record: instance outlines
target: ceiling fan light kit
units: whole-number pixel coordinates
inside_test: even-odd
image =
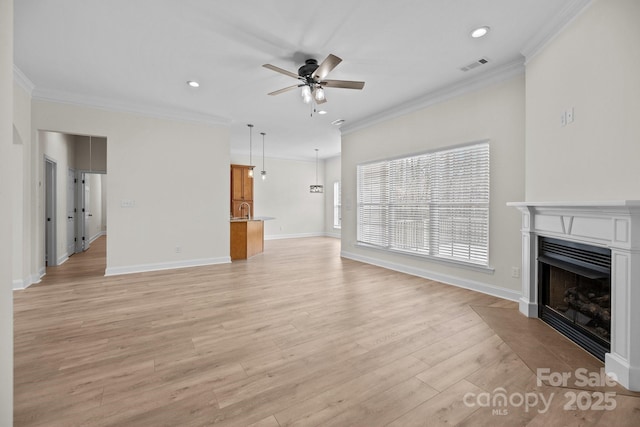
[[[264,64],[263,67],[279,73],[299,80],[299,84],[293,85],[267,94],[273,96],[301,87],[301,95],[304,103],[308,104],[314,101],[318,104],[327,102],[325,91],[325,87],[362,90],[365,83],[360,81],[332,80],[325,79],[329,72],[333,70],[342,60],[342,59],[330,53],[320,65],[316,59],[307,59],[304,64],[298,70],[297,74],[270,64]]]

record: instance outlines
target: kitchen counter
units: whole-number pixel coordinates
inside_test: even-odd
[[[230,255],[232,260],[236,260],[247,259],[255,255],[263,252],[264,248],[264,223],[262,219],[234,218],[230,218]]]

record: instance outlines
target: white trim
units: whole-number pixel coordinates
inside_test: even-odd
[[[99,237],[106,236],[106,231],[100,231],[97,233],[89,239],[89,243],[91,244],[92,243],[97,239],[98,239]]]
[[[43,269],[38,273],[30,276],[24,279],[14,279],[12,284],[14,291],[22,290],[26,289],[33,284],[40,283],[41,279],[45,274],[45,269]]]
[[[428,270],[408,266],[400,264],[345,251],[341,251],[341,257],[385,268],[407,274],[443,283],[478,292],[504,299],[517,302],[522,294],[518,291],[501,288],[479,282],[439,273]]]
[[[13,67],[13,72],[14,82],[19,86],[25,90],[31,97],[35,88],[35,84],[14,64]]]
[[[76,106],[94,108],[115,112],[141,115],[155,118],[185,121],[189,121],[214,125],[222,125],[229,126],[231,123],[231,119],[203,113],[192,112],[188,112],[177,109],[164,108],[145,105],[135,105],[118,101],[53,90],[43,89],[36,88],[33,92],[33,100],[60,103]]]
[[[521,50],[521,54],[526,58],[525,65],[548,45],[552,41],[589,6],[593,3],[593,0],[571,0],[561,11],[553,16],[542,28],[536,35],[529,40]]]
[[[64,254],[57,259],[57,263],[56,266],[60,266],[61,265],[68,260],[69,260],[69,256],[68,253],[65,252]]]
[[[16,279],[14,279],[13,282],[13,289],[14,291],[27,289],[26,288],[30,285],[26,283],[29,281],[28,280]]]
[[[387,120],[405,115],[443,102],[453,98],[459,96],[488,87],[488,86],[506,81],[516,76],[524,74],[524,58],[519,58],[486,73],[462,80],[434,91],[410,101],[401,104],[341,127],[341,132],[343,136]]]
[[[325,235],[327,237],[329,237],[341,239],[341,233],[339,232],[326,232]]]
[[[321,232],[314,232],[312,233],[287,234],[285,235],[272,235],[266,236],[265,235],[264,240],[274,240],[287,239],[297,238],[320,237],[325,237],[327,233]]]
[[[228,256],[226,257],[199,259],[170,262],[128,266],[122,267],[110,267],[105,270],[105,276],[109,276],[148,272],[164,270],[185,268],[203,266],[222,264],[226,264],[231,262],[231,258]]]

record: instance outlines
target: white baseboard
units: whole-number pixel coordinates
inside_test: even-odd
[[[94,236],[90,237],[89,242],[90,244],[97,239],[102,236],[104,236],[106,235],[106,231],[101,231],[97,233]]]
[[[521,296],[520,292],[507,289],[500,288],[480,282],[443,274],[427,270],[365,256],[346,251],[341,251],[341,257],[381,267],[419,277],[475,291],[515,302],[519,301]]]
[[[33,284],[40,282],[46,271],[43,267],[39,272],[28,277],[24,279],[14,279],[12,283],[14,291],[18,290],[22,290],[26,289]]]
[[[341,239],[341,233],[339,232],[326,232],[325,235],[326,237],[330,237],[334,238]]]
[[[120,267],[108,267],[105,272],[105,276],[119,275],[146,272],[193,267],[220,264],[231,263],[231,258],[228,256],[217,258],[199,259],[162,263],[157,263],[151,264]]]
[[[31,284],[26,281],[22,279],[14,279],[12,283],[13,289],[14,291],[19,290],[23,290],[27,288],[27,287]]]
[[[302,233],[296,234],[276,235],[272,235],[266,236],[265,235],[264,240],[270,240],[289,239],[296,238],[319,237],[325,237],[327,233],[321,232],[315,232],[313,233]]]
[[[67,253],[65,253],[57,259],[56,267],[57,266],[59,266],[66,262],[69,258],[69,254]]]

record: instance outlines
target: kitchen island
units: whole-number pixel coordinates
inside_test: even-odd
[[[247,259],[255,255],[263,252],[264,248],[264,222],[260,219],[235,218],[230,220],[230,256],[232,261],[235,260]]]

